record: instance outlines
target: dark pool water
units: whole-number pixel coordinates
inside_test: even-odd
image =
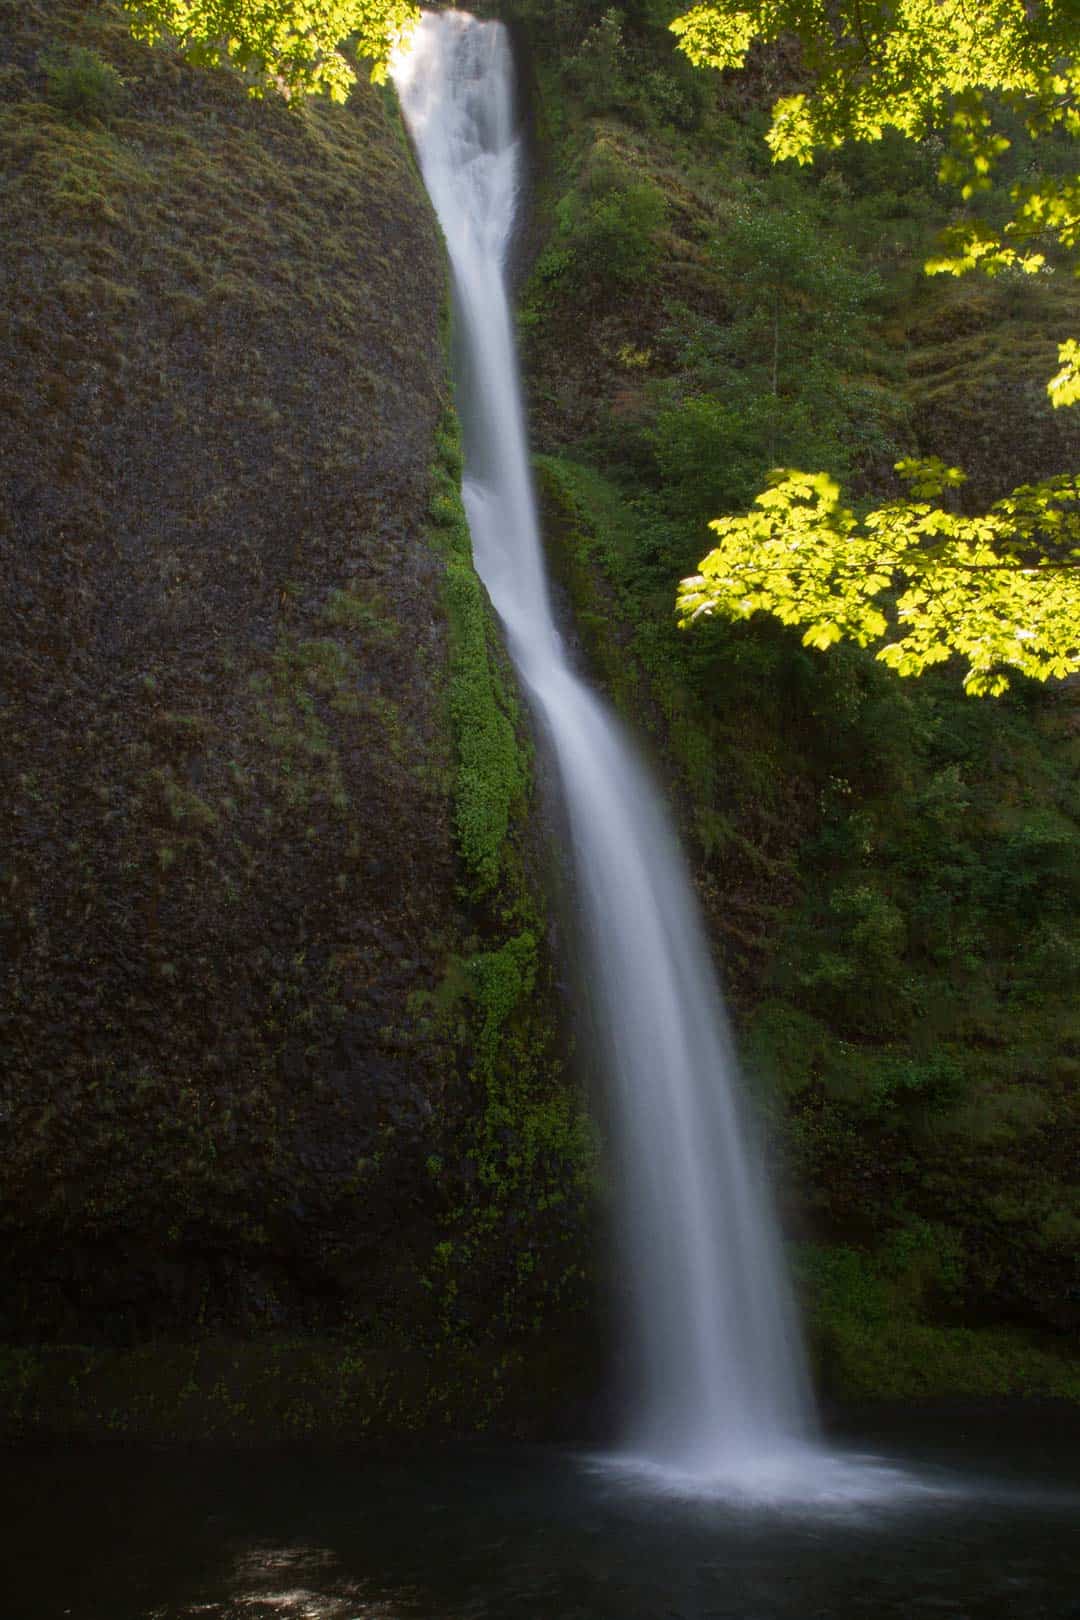
[[[957,1620],[1080,1620],[1080,1414],[1007,1412],[880,1419],[836,1440],[841,1459],[794,1478],[754,1480],[751,1499],[728,1486],[702,1495],[569,1450],[453,1451],[431,1457],[373,1461],[352,1453],[13,1452],[0,1455],[0,1620],[483,1620],[846,1620],[850,1617],[953,1617]]]

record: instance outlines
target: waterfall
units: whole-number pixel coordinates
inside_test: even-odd
[[[521,140],[515,117],[513,64],[504,26],[446,10],[426,15],[393,70],[407,124],[448,246],[454,282],[459,404],[466,449],[463,493],[478,571],[498,613],[522,687],[552,751],[565,808],[585,961],[611,1094],[620,1245],[630,1302],[625,1330],[630,1376],[623,1453],[684,1478],[749,1480],[805,1451],[813,1424],[796,1321],[770,1204],[740,1116],[736,1062],[692,884],[657,789],[615,715],[567,663],[553,619],[531,479],[504,266],[520,190]]]

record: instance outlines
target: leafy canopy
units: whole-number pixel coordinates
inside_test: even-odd
[[[768,140],[775,157],[809,162],[816,148],[841,145],[845,140],[877,140],[888,127],[915,139],[930,132],[953,97],[990,91],[1032,98],[1031,112],[1040,129],[1064,120],[1075,133],[1075,102],[1063,105],[1061,98],[1076,95],[1075,71],[1060,65],[1075,49],[1077,10],[1073,0],[1044,0],[1030,6],[1019,0],[837,0],[707,0],[670,24],[691,62],[723,69],[742,67],[751,43],[795,35],[801,43],[803,65],[815,85],[811,93],[783,97],[775,104]],[[959,149],[978,156],[977,137],[966,129]]]
[[[751,44],[796,36],[812,90],[777,99],[766,139],[775,158],[810,163],[816,151],[855,141],[878,141],[889,128],[916,140],[943,126],[948,140],[939,175],[968,201],[991,188],[993,169],[1011,142],[994,127],[988,94],[1020,113],[1032,138],[1058,129],[1073,137],[1080,134],[1080,63],[1076,59],[1080,11],[1077,0],[824,0],[707,0],[670,24],[691,62],[722,69],[742,67]],[[1001,232],[975,217],[944,232],[942,253],[927,262],[927,273],[960,275],[975,268],[991,275],[1013,268],[1032,273],[1044,268],[1045,255],[1029,249],[1034,241],[1055,241],[1069,253],[1080,249],[1080,176],[1041,176],[1010,188],[1015,214]],[[1076,343],[1060,346],[1060,370],[1047,388],[1055,407],[1080,399]]]
[[[355,80],[355,71],[337,47],[350,38],[358,54],[373,60],[372,80],[384,82],[392,48],[414,25],[419,13],[412,0],[122,0],[135,36],[149,43],[175,42],[190,60],[204,66],[234,65],[249,76],[251,93],[259,97],[272,85],[290,97],[322,92],[338,103],[345,100]]]
[[[858,521],[840,503],[838,488],[826,474],[778,473],[747,515],[712,522],[720,542],[678,592],[682,625],[713,611],[744,618],[761,609],[804,629],[804,643],[823,649],[844,637],[864,645],[888,637],[877,656],[903,674],[917,674],[957,653],[966,660],[965,690],[996,695],[1008,687],[1007,668],[1041,679],[1080,671],[1080,560],[1076,479],[1068,476],[1019,488],[980,517],[961,516],[929,501],[963,480],[963,474],[936,461],[898,463],[916,498],[889,503]],[[670,24],[691,62],[723,69],[742,67],[752,43],[796,36],[810,90],[778,99],[767,138],[774,158],[810,162],[816,152],[851,140],[875,141],[890,129],[915,140],[943,127],[947,140],[939,176],[968,202],[992,188],[994,167],[1011,143],[995,126],[988,97],[1021,116],[1030,135],[1080,135],[1079,0],[712,0],[707,0]],[[1036,246],[1076,255],[1080,249],[1080,176],[1040,176],[1019,181],[1009,189],[1013,216],[1001,230],[971,217],[944,232],[941,253],[925,264],[928,274],[1038,272],[1048,261]],[[1059,345],[1059,369],[1046,390],[1055,408],[1080,402],[1080,342],[1072,338]]]
[[[966,660],[965,689],[970,695],[998,695],[1010,685],[1005,667],[1040,680],[1080,672],[1080,481],[1080,477],[1063,476],[1020,488],[979,516],[962,516],[934,502],[964,475],[931,459],[898,464],[915,498],[886,504],[859,520],[841,504],[838,486],[825,474],[780,473],[747,515],[719,518],[710,524],[719,542],[701,564],[701,573],[681,582],[677,604],[683,625],[714,612],[741,619],[764,610],[789,625],[804,626],[803,644],[824,650],[844,637],[864,646],[888,637],[876,656],[902,675],[916,675],[958,653]]]

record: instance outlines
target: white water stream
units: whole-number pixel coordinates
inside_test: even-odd
[[[625,1328],[632,1376],[624,1438],[625,1456],[664,1477],[787,1491],[824,1460],[812,1442],[814,1424],[797,1328],[769,1201],[739,1114],[738,1078],[721,999],[690,880],[658,792],[613,713],[567,664],[552,614],[532,488],[504,269],[521,185],[522,151],[515,113],[513,63],[504,27],[455,12],[427,13],[393,70],[403,109],[448,247],[453,273],[460,368],[457,391],[467,451],[463,489],[477,568],[501,619],[517,672],[555,757],[569,828],[584,954],[612,1093],[621,1248],[632,1303]]]

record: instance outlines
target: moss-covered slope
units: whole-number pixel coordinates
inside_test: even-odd
[[[464,1357],[480,1342],[493,1369],[557,1333],[548,1314],[579,1297],[582,1142],[553,1036],[543,931],[527,867],[528,757],[485,600],[461,543],[453,437],[436,431],[447,410],[442,247],[390,100],[363,83],[346,109],[250,101],[236,80],[134,45],[115,6],[7,0],[0,7],[0,322],[0,647],[5,786],[0,802],[3,973],[0,1341],[118,1346],[213,1336],[347,1338],[359,1351]],[[447,1378],[382,1396],[381,1421],[485,1421],[499,1402],[497,1372],[483,1399]],[[25,1421],[49,1421],[26,1357],[16,1380]],[[80,108],[64,90],[87,65],[102,93]],[[515,1051],[492,1057],[500,1029]]]

